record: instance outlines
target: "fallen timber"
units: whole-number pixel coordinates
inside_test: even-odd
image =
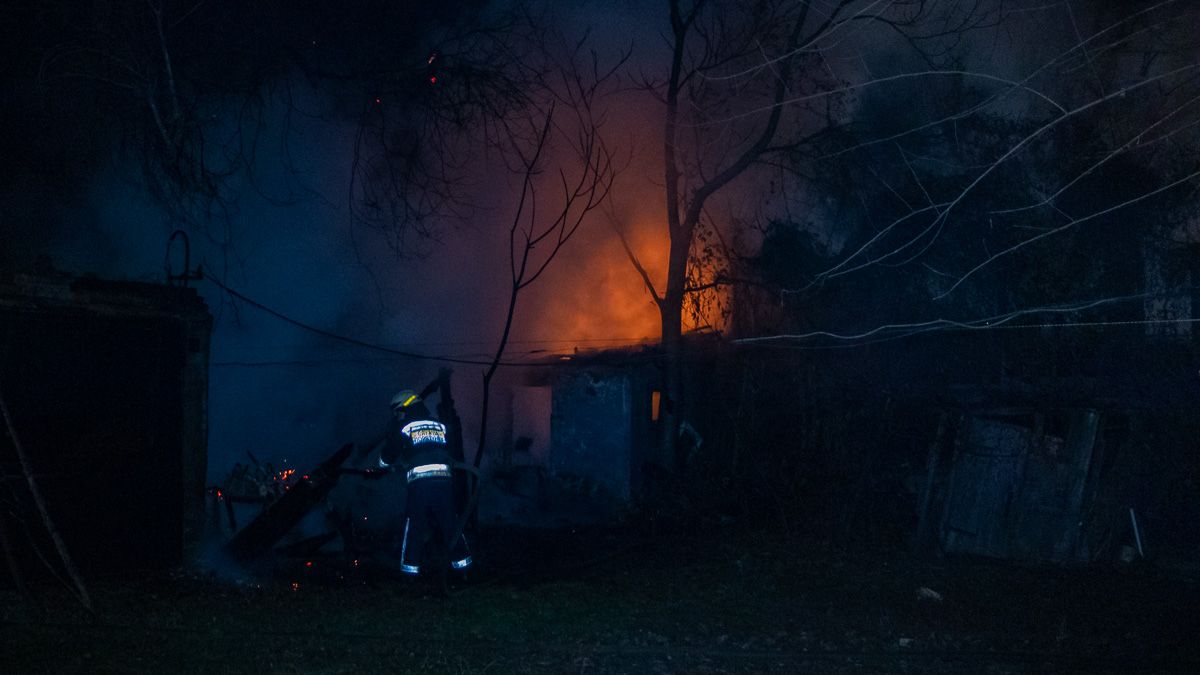
[[[353,470],[344,470],[340,467],[352,453],[355,447],[353,443],[348,443],[291,486],[283,495],[269,505],[242,529],[235,533],[225,547],[226,551],[233,559],[245,562],[261,557],[271,551],[275,544],[297,525],[301,520],[331,492],[342,475]]]

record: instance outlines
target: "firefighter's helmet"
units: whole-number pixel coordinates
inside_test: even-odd
[[[419,395],[412,390],[406,389],[396,394],[393,398],[390,405],[392,412],[398,412],[421,401]]]

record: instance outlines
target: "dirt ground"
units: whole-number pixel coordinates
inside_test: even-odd
[[[395,578],[378,561],[344,559],[338,554],[284,562],[270,575],[232,580],[205,573],[175,571],[93,581],[97,615],[87,616],[63,593],[50,585],[34,588],[38,609],[10,590],[0,590],[0,673],[122,672],[397,673],[1107,673],[1200,672],[1200,588],[1195,580],[1151,566],[1072,568],[1018,566],[978,560],[919,561],[903,551],[838,551],[727,524],[698,522],[666,528],[545,532],[492,529],[480,534],[476,575],[444,598],[436,588]]]

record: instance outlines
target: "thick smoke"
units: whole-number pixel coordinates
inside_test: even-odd
[[[378,233],[351,222],[347,205],[352,130],[338,123],[313,119],[293,131],[289,160],[304,173],[288,174],[281,156],[261,155],[254,184],[245,183],[227,220],[211,223],[211,232],[191,232],[191,264],[255,301],[309,326],[365,342],[428,355],[488,360],[500,336],[509,287],[507,238],[517,177],[490,166],[469,187],[476,210],[468,221],[443,224],[426,257],[397,259]],[[421,388],[445,362],[407,358],[334,340],[291,324],[224,293],[215,283],[193,281],[214,315],[209,394],[209,479],[216,482],[251,455],[276,466],[309,467],[346,442],[366,443],[382,429],[390,396],[401,388]],[[655,336],[658,314],[601,212],[595,212],[543,277],[521,297],[507,361]],[[130,171],[108,170],[92,177],[77,207],[66,212],[46,250],[67,273],[163,282],[168,238],[177,225],[152,204]],[[614,208],[631,229],[631,241],[651,265],[662,258],[655,235],[654,188],[644,171],[631,169],[621,176]],[[453,364],[455,393],[464,419],[468,449],[475,447],[482,365]],[[178,243],[169,255],[175,273],[184,265]],[[622,134],[624,120],[616,120],[605,131]],[[298,179],[308,189],[287,193]],[[270,138],[279,131],[268,126],[261,136]]]

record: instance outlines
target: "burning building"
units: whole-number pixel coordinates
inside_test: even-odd
[[[660,483],[680,464],[682,458],[665,456],[661,449],[663,401],[660,390],[660,355],[657,346],[642,345],[557,356],[530,369],[501,395],[507,402],[497,456],[491,461],[481,509],[485,518],[509,519],[532,524],[560,525],[611,519],[629,510],[639,499],[664,487]],[[691,334],[688,341],[688,379],[696,386],[706,386],[715,363],[713,351],[718,345],[711,335]],[[684,441],[679,444],[686,453],[704,441],[684,411]]]

